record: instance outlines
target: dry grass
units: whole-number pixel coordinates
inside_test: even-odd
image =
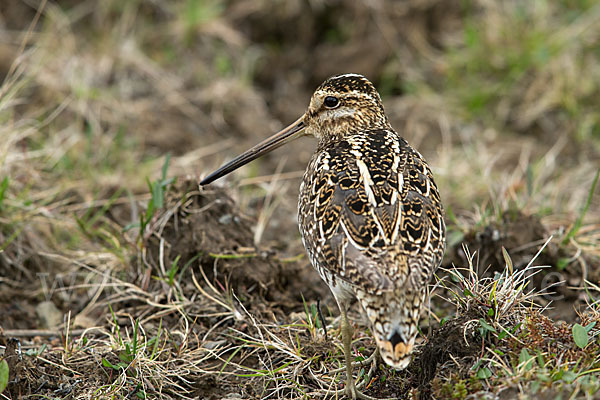
[[[0,398],[235,398],[340,398],[345,380],[337,309],[331,295],[307,263],[296,228],[296,188],[314,144],[301,140],[290,154],[282,150],[242,170],[227,182],[228,191],[217,188],[198,190],[197,179],[226,158],[298,116],[316,83],[338,72],[362,72],[378,84],[393,126],[425,155],[432,166],[446,206],[450,246],[432,290],[430,316],[422,321],[423,334],[411,367],[399,372],[365,361],[375,347],[358,310],[353,310],[358,385],[371,395],[404,398],[468,398],[597,397],[600,386],[598,305],[600,272],[600,185],[596,185],[600,153],[599,75],[600,7],[595,1],[414,1],[407,3],[236,1],[117,1],[45,2],[13,0],[0,4],[0,284],[0,345],[11,376]],[[327,337],[314,302],[322,300]]]

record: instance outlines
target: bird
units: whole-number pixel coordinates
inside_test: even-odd
[[[318,143],[299,186],[298,220],[302,241],[312,265],[329,287],[340,309],[342,338],[346,370],[345,394],[351,398],[372,398],[358,390],[353,378],[352,351],[353,328],[346,315],[350,306],[356,298],[364,312],[378,352],[385,363],[397,370],[405,369],[410,361],[418,331],[418,322],[426,299],[428,283],[441,262],[445,248],[444,212],[439,191],[428,163],[391,125],[386,115],[380,95],[374,85],[363,75],[347,73],[330,77],[317,87],[304,114],[288,126],[235,158],[204,178],[199,185],[204,186],[257,158],[301,136],[313,136]]]

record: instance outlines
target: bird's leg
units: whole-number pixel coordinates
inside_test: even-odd
[[[346,394],[353,399],[357,399],[357,395],[353,375],[353,369],[351,353],[351,345],[353,333],[353,327],[348,323],[346,308],[341,309],[342,324],[341,328],[342,332],[342,338],[344,349],[345,360],[346,368],[346,374],[347,378],[346,383]]]
[[[368,396],[357,390],[353,376],[353,367],[351,353],[352,355],[352,343],[353,329],[348,320],[345,308],[340,307],[341,309],[342,324],[341,328],[342,332],[342,339],[344,347],[344,351],[347,377],[345,391],[347,396],[354,400],[356,399],[375,400],[375,398]]]
[[[347,396],[353,399],[357,399],[357,392],[354,381],[353,376],[353,367],[351,353],[351,345],[353,333],[353,327],[348,323],[346,308],[341,309],[342,324],[341,328],[342,332],[342,338],[344,349],[345,360],[346,368],[346,376],[347,376],[345,389]]]

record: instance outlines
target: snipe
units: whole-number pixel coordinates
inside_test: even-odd
[[[431,172],[424,158],[403,139],[389,124],[379,94],[371,82],[361,75],[345,74],[329,78],[317,88],[304,115],[287,127],[239,156],[205,178],[200,184],[206,185],[274,149],[302,135],[312,135],[318,140],[317,148],[306,170],[300,187],[298,221],[303,242],[313,265],[330,288],[340,308],[347,377],[346,394],[353,398],[369,398],[356,389],[352,375],[351,343],[353,332],[347,318],[347,310],[353,298],[357,298],[367,316],[381,356],[386,363],[396,369],[403,369],[408,365],[417,333],[418,321],[429,280],[442,259],[445,243],[445,228],[440,197]]]

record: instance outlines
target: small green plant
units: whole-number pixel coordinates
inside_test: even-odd
[[[465,399],[468,393],[467,388],[466,381],[461,379],[461,380],[455,383],[453,387],[452,398],[455,399]]]
[[[47,346],[44,342],[39,348],[35,348],[29,349],[24,353],[27,355],[33,357],[38,357],[42,355],[47,348]]]
[[[492,371],[488,368],[484,366],[482,366],[483,361],[484,360],[480,359],[473,365],[472,370],[477,371],[475,376],[479,379],[483,379],[484,380],[490,378],[492,375]]]
[[[121,369],[127,371],[128,375],[135,376],[135,372],[129,368],[136,359],[138,354],[139,319],[135,320],[134,328],[131,343],[123,339],[116,316],[110,304],[109,307],[115,326],[116,331],[114,335],[115,340],[122,349],[117,353],[120,361],[116,364],[111,363],[108,359],[104,358],[102,360],[102,365],[108,368],[111,368],[118,371]]]
[[[492,373],[490,369],[486,367],[481,367],[477,372],[477,377],[480,379],[487,379],[491,377],[492,375]]]
[[[498,339],[502,340],[510,334],[514,334],[521,326],[521,323],[518,323],[509,331],[503,328],[497,335]]]
[[[592,322],[585,327],[579,324],[575,324],[572,329],[572,333],[574,342],[579,348],[584,349],[589,343],[589,333],[591,329],[595,326],[596,322]]]
[[[8,384],[9,374],[9,369],[8,364],[5,359],[0,362],[0,393],[2,393],[6,388]]]
[[[182,255],[178,255],[173,262],[172,261],[171,268],[167,271],[167,282],[171,288],[174,284],[174,280],[177,273],[179,269],[178,263]]]
[[[535,356],[529,354],[528,350],[524,348],[520,351],[519,358],[519,365],[524,371],[528,371],[532,369],[534,365],[535,357]]]
[[[316,338],[317,332],[321,328],[321,324],[318,315],[318,311],[316,305],[313,304],[309,307],[304,298],[303,295],[301,295],[305,313],[306,317],[307,324],[306,325],[310,333],[312,338]]]
[[[145,213],[140,213],[140,221],[128,225],[123,228],[123,231],[127,231],[134,228],[139,228],[138,240],[142,241],[148,225],[154,217],[156,212],[164,207],[165,201],[165,194],[169,185],[174,182],[175,178],[167,178],[167,173],[170,160],[170,154],[167,154],[162,167],[160,179],[151,182],[148,178],[146,180],[151,197],[146,209]]]
[[[485,338],[487,337],[487,333],[490,332],[495,333],[497,332],[495,328],[491,325],[486,322],[483,318],[479,319],[480,326],[479,331],[482,337]]]
[[[174,180],[174,178],[166,179],[167,172],[170,161],[170,154],[167,154],[162,168],[161,179],[151,182],[147,178],[147,182],[151,197],[145,215],[143,214],[141,218],[140,225],[141,233],[144,232],[147,225],[151,220],[153,218],[156,211],[164,207],[164,198],[166,189]]]

